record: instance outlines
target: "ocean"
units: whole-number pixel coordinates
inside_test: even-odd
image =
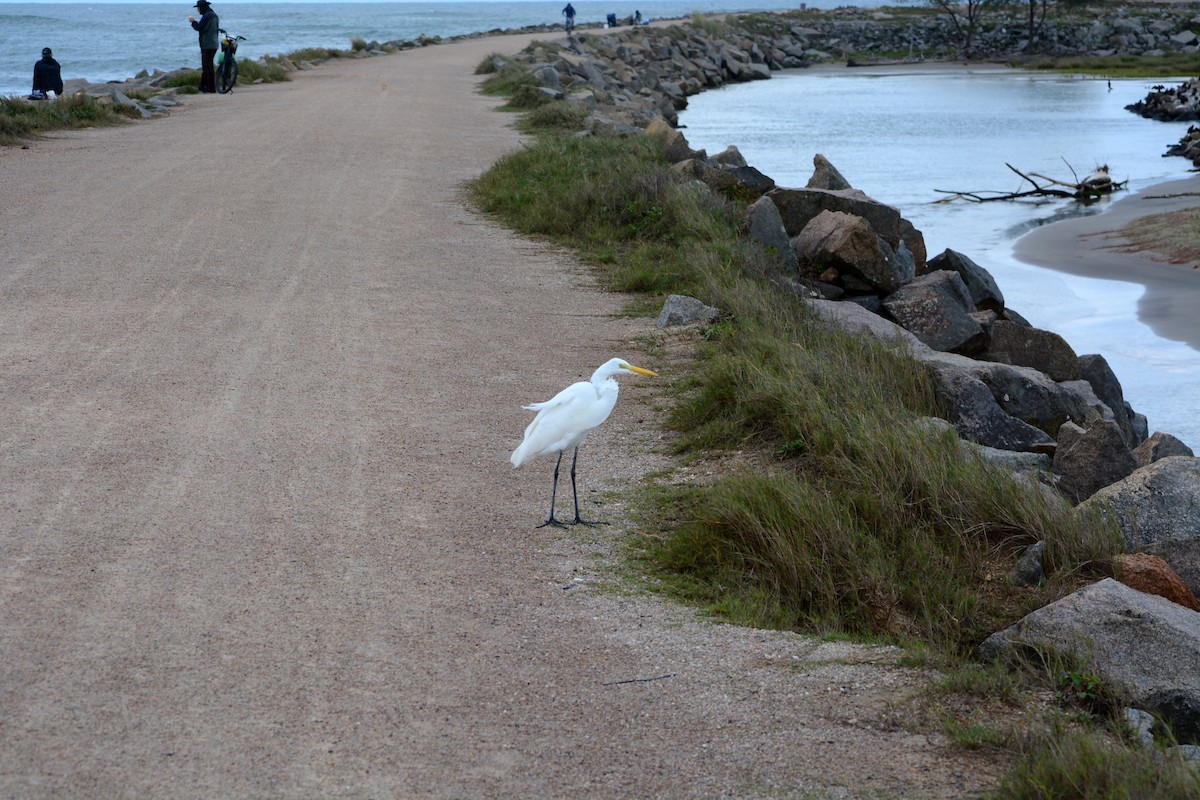
[[[33,66],[44,47],[50,47],[61,65],[64,79],[85,78],[92,82],[119,81],[145,70],[199,67],[197,36],[188,23],[195,0],[182,0],[176,3],[0,3],[0,96],[30,93]],[[562,21],[561,10],[567,0],[543,2],[358,2],[226,3],[216,0],[212,3],[224,29],[247,38],[239,48],[239,58],[277,55],[307,47],[348,47],[353,37],[382,41],[415,39],[422,34],[442,37]],[[577,0],[577,23],[602,22],[610,12],[624,19],[640,9],[644,18],[679,18],[698,11],[707,13],[795,8],[799,4],[779,0]],[[836,0],[808,0],[809,8],[830,8],[843,5],[882,6],[884,0],[868,0],[850,4]]]

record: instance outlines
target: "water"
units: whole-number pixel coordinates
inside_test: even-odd
[[[736,143],[749,162],[785,186],[803,186],[812,174],[812,155],[822,152],[854,186],[897,208],[923,232],[931,256],[949,247],[969,255],[994,274],[1008,304],[1037,326],[1062,334],[1079,353],[1101,353],[1110,362],[1134,408],[1148,417],[1151,429],[1170,432],[1200,450],[1200,418],[1193,412],[1200,394],[1200,352],[1185,344],[1164,339],[1138,320],[1137,307],[1145,289],[1137,284],[1080,277],[1024,264],[1013,256],[1014,241],[1033,227],[1071,213],[1102,213],[1104,204],[1083,210],[1069,200],[1035,205],[1021,203],[939,204],[937,190],[1016,190],[1030,187],[1004,165],[1065,180],[1073,180],[1065,158],[1082,178],[1100,164],[1108,164],[1117,180],[1128,177],[1133,190],[1187,175],[1188,161],[1160,155],[1186,132],[1187,123],[1154,123],[1124,110],[1124,105],[1144,96],[1155,80],[1113,80],[1111,92],[1104,80],[1033,74],[995,68],[969,70],[932,66],[919,71],[888,69],[812,69],[695,96],[680,118],[691,145],[714,152]],[[1200,308],[1200,271],[1196,272],[1195,301]]]
[[[0,95],[29,94],[33,67],[43,47],[49,46],[62,66],[64,80],[83,77],[93,82],[126,79],[142,69],[170,69],[199,65],[197,36],[185,19],[196,14],[193,0],[172,3],[0,3]],[[418,35],[445,36],[563,21],[560,12],[567,0],[539,2],[354,2],[228,3],[213,0],[223,28],[248,38],[239,48],[239,56],[253,58],[311,47],[348,47],[353,37],[382,41],[415,39]],[[575,3],[578,23],[602,22],[611,11],[624,19],[639,9],[646,18],[688,17],[693,11],[712,12],[785,9],[797,5],[786,0],[581,0]],[[837,0],[818,0],[807,5],[818,8],[847,4]],[[884,0],[867,0],[853,5],[879,6]]]

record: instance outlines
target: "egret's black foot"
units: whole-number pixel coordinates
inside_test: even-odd
[[[569,524],[576,525],[582,525],[588,527],[596,527],[611,524],[604,521],[591,521],[585,520],[578,516]]]
[[[560,528],[565,528],[569,525],[560,521],[553,517],[551,517],[539,525],[535,526],[535,529],[539,529],[543,527],[550,526]]]

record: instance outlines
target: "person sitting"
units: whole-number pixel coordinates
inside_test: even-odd
[[[56,96],[63,93],[63,84],[60,65],[53,57],[51,49],[47,47],[42,49],[42,59],[34,64],[32,92],[29,97],[43,99],[52,93]]]

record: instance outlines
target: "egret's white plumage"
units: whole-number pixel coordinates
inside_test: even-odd
[[[611,413],[617,401],[619,388],[615,376],[623,374],[657,375],[652,371],[634,366],[619,358],[613,358],[597,369],[589,381],[577,382],[566,388],[547,401],[523,406],[529,410],[537,411],[537,415],[525,430],[523,442],[512,454],[511,461],[515,467],[540,456],[557,453],[550,516],[545,524],[557,523],[554,517],[554,502],[559,468],[563,451],[574,448],[575,453],[571,470],[573,490],[575,485],[575,467],[579,446],[591,430],[605,421]],[[584,522],[579,516],[576,493],[576,523]]]

